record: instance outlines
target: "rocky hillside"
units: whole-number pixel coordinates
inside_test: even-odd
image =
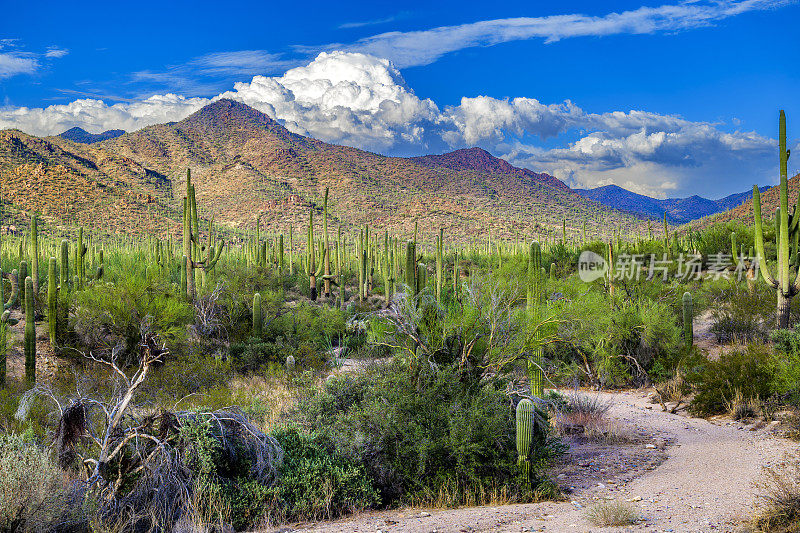
[[[727,211],[701,219],[692,223],[692,227],[704,227],[719,222],[740,221],[746,224],[753,224],[753,211],[752,192],[750,192],[747,199],[741,204]],[[776,210],[779,206],[779,199],[780,189],[777,185],[768,189],[761,194],[762,214],[763,218],[772,218]],[[788,179],[788,184],[790,208],[797,200],[800,195],[800,174],[798,174]]]
[[[517,168],[479,149],[460,150],[449,154],[411,158],[389,157],[296,135],[255,109],[231,100],[218,100],[179,122],[156,125],[97,143],[79,144],[57,136],[41,139],[10,130],[0,135],[0,171],[14,178],[2,192],[20,210],[39,210],[45,217],[66,218],[91,226],[97,221],[110,228],[132,226],[124,222],[129,212],[160,214],[152,219],[137,216],[135,227],[142,231],[168,231],[184,193],[186,169],[191,167],[202,215],[235,228],[253,228],[258,214],[271,229],[283,231],[307,222],[309,205],[320,209],[325,186],[330,187],[332,224],[346,228],[365,224],[398,232],[411,232],[417,220],[421,231],[433,233],[442,226],[455,238],[466,239],[487,235],[529,238],[547,233],[560,234],[564,218],[571,232],[578,233],[586,221],[588,233],[602,234],[617,227],[624,232],[640,222],[637,218],[583,198],[551,176]],[[78,186],[95,191],[87,196]],[[123,222],[105,223],[115,217]]]

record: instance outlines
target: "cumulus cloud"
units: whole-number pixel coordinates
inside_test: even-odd
[[[652,7],[644,7],[619,13],[612,13],[602,16],[590,16],[579,14],[558,15],[542,17],[522,17],[490,20],[452,26],[444,26],[425,30],[405,32],[386,32],[361,39],[351,44],[334,43],[322,48],[329,50],[337,49],[365,53],[387,58],[400,68],[430,64],[446,54],[469,47],[485,47],[507,42],[539,38],[549,43],[568,38],[593,36],[598,37],[620,34],[646,34],[681,31],[713,24],[724,19],[748,12],[780,8],[796,0],[702,0]],[[317,51],[319,47],[299,46],[298,51]]]
[[[179,120],[218,98],[232,98],[254,107],[286,126],[291,131],[327,141],[394,155],[416,155],[478,145],[521,166],[550,173],[575,186],[593,186],[615,183],[635,191],[661,197],[688,190],[697,191],[701,181],[713,188],[739,180],[747,184],[769,167],[774,142],[753,132],[729,131],[721,124],[690,121],[676,115],[663,115],[639,110],[589,114],[571,101],[549,104],[527,97],[500,99],[484,96],[462,98],[458,105],[439,107],[432,100],[418,98],[395,66],[386,59],[358,53],[323,52],[307,65],[290,69],[281,76],[258,75],[213,98],[187,97],[170,93],[136,101],[108,105],[101,100],[86,98],[44,108],[0,108],[0,128],[15,127],[37,135],[57,134],[75,125],[95,133],[113,128],[133,130],[152,124]]]

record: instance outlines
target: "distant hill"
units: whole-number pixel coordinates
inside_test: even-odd
[[[83,144],[60,137],[36,138],[15,130],[0,131],[0,172],[4,177],[3,194],[20,213],[34,209],[47,217],[72,219],[81,224],[114,231],[119,228],[143,232],[177,232],[187,167],[191,168],[202,216],[234,228],[253,229],[259,216],[268,231],[287,232],[291,224],[296,231],[307,223],[309,206],[320,212],[325,188],[330,187],[330,225],[348,230],[368,224],[374,230],[410,235],[417,221],[421,232],[431,236],[443,227],[449,239],[464,241],[490,235],[508,239],[530,239],[561,235],[562,222],[566,220],[568,234],[579,235],[585,222],[588,235],[607,236],[617,230],[626,233],[642,223],[639,218],[588,200],[551,176],[516,167],[477,148],[415,158],[389,157],[294,134],[266,115],[237,101],[220,99],[178,122],[155,125],[92,144]],[[130,211],[138,213],[133,225],[124,219]],[[84,188],[67,186],[73,179]]]
[[[553,176],[545,173],[536,173],[528,169],[517,168],[504,160],[493,156],[487,151],[476,147],[463,149],[440,155],[429,155],[411,158],[415,162],[430,168],[446,168],[454,171],[471,170],[492,174],[503,174],[523,176],[529,179],[543,183],[567,191],[571,190],[568,186]]]
[[[720,222],[737,221],[747,224],[752,224],[754,219],[753,213],[752,190],[746,194],[744,202],[733,208],[727,211],[712,215],[692,222],[692,226],[697,227],[705,227]],[[779,206],[779,200],[780,188],[777,186],[762,188],[761,200],[762,208],[762,215],[764,219],[773,219],[775,211]],[[800,194],[800,174],[789,178],[788,185],[790,209]]]
[[[748,191],[732,194],[718,200],[711,200],[695,195],[685,198],[657,199],[629,191],[616,185],[610,185],[591,189],[575,189],[576,193],[610,207],[649,218],[663,218],[665,212],[670,223],[681,224],[717,213],[729,210],[741,204],[752,196],[752,192]],[[771,187],[766,186],[759,189],[763,192]]]
[[[102,141],[118,137],[124,134],[126,131],[117,129],[113,130],[108,130],[98,134],[92,134],[79,127],[74,127],[60,134],[59,137],[79,143],[86,144],[91,144]]]

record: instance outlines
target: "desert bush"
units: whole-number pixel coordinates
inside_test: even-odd
[[[681,349],[680,330],[675,319],[664,318],[674,316],[668,304],[648,299],[623,301],[616,307],[600,291],[590,290],[572,296],[574,288],[564,285],[567,297],[560,305],[559,312],[558,342],[550,348],[550,352],[565,364],[572,365],[581,371],[585,380],[606,387],[620,386],[629,383],[645,383],[649,381],[649,372],[658,360],[673,361]]]
[[[457,366],[432,368],[428,365],[396,360],[391,363],[376,365],[359,374],[341,376],[329,379],[298,406],[297,416],[306,427],[316,429],[334,443],[341,454],[365,465],[384,503],[431,500],[442,486],[460,487],[463,492],[452,497],[455,502],[462,502],[475,495],[466,493],[492,486],[505,486],[512,497],[519,500],[531,499],[517,483],[514,410],[507,395],[494,384],[479,385],[459,374]],[[533,446],[534,455],[540,468],[563,449],[543,425]],[[545,481],[542,473],[537,481]]]
[[[26,532],[52,531],[58,525],[76,521],[78,509],[70,508],[70,495],[71,489],[67,475],[63,473],[48,451],[42,450],[31,439],[31,435],[0,435],[0,530]]]
[[[598,504],[591,508],[587,512],[587,520],[592,524],[598,527],[624,526],[636,524],[639,520],[639,515],[635,508],[628,503],[614,501],[616,502],[606,502]]]
[[[732,279],[709,283],[703,290],[709,300],[712,317],[712,325],[711,330],[717,337],[720,342],[766,340],[767,326],[774,321],[775,313],[774,289],[769,289],[765,283],[755,283],[751,291],[746,284]]]
[[[94,352],[109,353],[113,348],[121,349],[118,355],[120,361],[129,364],[135,362],[137,354],[135,348],[141,337],[141,325],[146,322],[150,331],[155,333],[172,348],[186,338],[186,326],[193,321],[192,308],[173,286],[155,278],[148,280],[142,277],[132,276],[120,278],[116,283],[98,283],[76,293],[71,326],[78,338],[82,347]]]
[[[700,368],[687,374],[687,379],[695,393],[690,405],[690,411],[700,415],[713,415],[727,412],[739,393],[743,400],[767,399],[777,389],[775,380],[778,369],[777,359],[767,346],[752,344],[745,348],[722,354],[718,360],[708,362]]]
[[[795,533],[800,531],[800,459],[796,455],[789,458],[788,465],[777,467],[768,467],[764,469],[764,480],[759,483],[761,507],[752,520],[752,530],[761,533]]]
[[[284,459],[277,484],[269,490],[270,507],[267,511],[273,521],[330,519],[340,515],[359,511],[376,506],[381,502],[364,467],[358,461],[338,455],[334,450],[334,446],[319,433],[305,433],[294,425],[276,429],[272,434],[284,450]]]

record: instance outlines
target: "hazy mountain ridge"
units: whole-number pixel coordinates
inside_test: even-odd
[[[120,129],[108,130],[98,134],[92,134],[79,127],[74,127],[58,135],[58,137],[75,142],[85,144],[92,144],[121,136],[126,132]]]
[[[748,191],[732,194],[717,200],[706,199],[697,195],[683,198],[658,199],[636,193],[615,185],[609,185],[591,189],[573,189],[576,193],[610,207],[649,218],[663,218],[665,212],[670,223],[681,224],[731,209],[741,204],[752,196],[752,192]],[[765,186],[759,189],[763,192],[771,187]]]

